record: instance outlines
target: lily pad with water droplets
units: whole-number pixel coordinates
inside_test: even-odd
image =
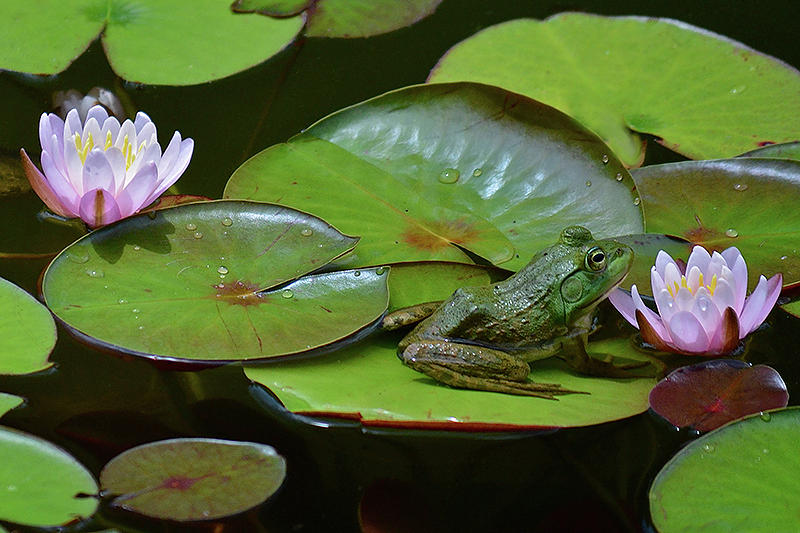
[[[50,312],[33,297],[25,291],[8,281],[0,278],[0,330],[0,374],[26,374],[46,369],[52,365],[48,358],[56,343],[56,327]]]
[[[800,74],[795,68],[730,39],[675,20],[643,17],[609,17],[580,13],[564,13],[543,20],[519,19],[492,26],[455,45],[441,58],[429,77],[430,82],[471,81],[493,84],[538,99],[571,115],[600,135],[628,166],[640,166],[644,156],[644,142],[639,133],[657,136],[665,146],[694,159],[732,157],[767,142],[777,143],[798,140],[796,117],[800,114]]]
[[[644,207],[646,231],[678,236],[708,249],[720,251],[731,246],[737,246],[747,262],[750,288],[754,287],[760,273],[769,277],[779,272],[783,274],[783,284],[788,285],[800,281],[800,212],[797,208],[797,199],[800,195],[800,162],[779,159],[736,158],[738,159],[673,163],[643,167],[633,172]]]
[[[784,381],[774,369],[765,365],[751,365],[738,360],[720,359],[680,368],[672,372],[655,386],[649,396],[650,405],[653,410],[677,427],[691,427],[698,431],[709,431],[733,420],[755,413],[787,406],[789,396]]]
[[[294,40],[303,25],[302,17],[281,19],[243,16],[232,13],[226,1],[212,0],[77,0],[66,3],[56,0],[41,0],[35,3],[15,2],[0,2],[0,20],[13,20],[0,35],[0,68],[37,74],[54,74],[63,70],[100,35],[111,66],[117,74],[127,80],[153,84],[176,85],[191,85],[225,77],[254,66],[276,54]]]
[[[62,449],[44,440],[29,434],[0,426],[0,479],[0,520],[35,527],[56,527],[90,517],[97,508],[97,500],[92,496],[97,493],[98,487],[92,475],[74,458]]]
[[[356,333],[379,318],[389,304],[384,267],[305,276],[353,249],[358,239],[343,234],[319,218],[283,206],[241,201],[217,201],[183,205],[125,219],[91,233],[62,252],[49,266],[43,278],[43,292],[47,305],[68,327],[102,346],[159,360],[193,363],[258,360],[321,348]]]
[[[558,401],[490,392],[451,388],[403,365],[397,356],[398,335],[384,335],[321,358],[285,362],[260,368],[245,368],[246,376],[268,388],[291,412],[316,416],[356,418],[365,425],[462,431],[515,431],[549,427],[587,426],[632,416],[647,410],[647,395],[656,381],[652,378],[610,379],[581,375],[569,370],[562,361],[552,358],[534,363],[529,379],[540,382],[559,383],[565,388],[591,393],[559,396]],[[633,360],[645,359],[625,338],[589,343],[589,351],[597,354],[607,353]]]
[[[656,529],[662,533],[690,531],[718,532],[741,531],[793,531],[800,528],[800,518],[797,513],[797,480],[800,475],[800,463],[797,459],[797,444],[800,439],[800,409],[792,407],[756,415],[730,423],[690,443],[668,462],[657,475],[649,491],[651,517]]]
[[[132,448],[111,460],[103,469],[100,475],[101,489],[113,497],[110,505],[154,518],[184,522],[211,520],[238,514],[261,504],[279,489],[286,475],[286,461],[270,446],[257,443],[195,438],[185,438],[154,442]]]
[[[224,196],[277,202],[318,214],[344,231],[360,234],[363,238],[352,258],[354,264],[366,265],[425,260],[472,262],[465,250],[514,271],[527,263],[535,252],[554,243],[563,228],[574,223],[586,226],[598,237],[641,232],[641,210],[635,203],[634,185],[624,167],[595,135],[553,108],[499,88],[469,83],[414,86],[394,91],[332,114],[283,144],[273,146],[251,158],[234,173],[226,187]]]

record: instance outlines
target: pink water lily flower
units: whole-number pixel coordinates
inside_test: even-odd
[[[631,295],[620,289],[612,292],[608,299],[632,325],[639,328],[644,341],[660,350],[693,355],[718,355],[728,353],[737,347],[740,340],[759,326],[765,319],[776,302],[782,286],[782,275],[777,274],[768,280],[762,275],[751,295],[746,297],[748,275],[745,261],[738,249],[734,247],[711,254],[700,246],[694,246],[683,273],[671,256],[662,250],[658,253],[655,264],[651,269],[651,285],[658,312],[654,312],[644,304],[635,285],[631,287]]]
[[[21,155],[26,174],[34,190],[52,211],[64,217],[79,217],[91,227],[98,227],[131,215],[150,204],[177,180],[187,167],[193,151],[193,139],[181,139],[180,132],[175,132],[163,155],[157,139],[156,126],[146,114],[139,112],[133,122],[126,120],[121,124],[101,106],[93,106],[87,113],[85,122],[80,121],[78,109],[72,109],[63,120],[55,114],[42,114],[39,124],[39,135],[42,148],[41,161],[43,173],[38,170],[23,149]]]

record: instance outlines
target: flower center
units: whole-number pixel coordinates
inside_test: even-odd
[[[93,149],[95,145],[93,137],[90,132],[85,132],[86,136],[85,140],[76,131],[74,138],[76,149],[82,164],[84,164],[88,153]],[[136,158],[146,147],[146,143],[144,140],[134,152],[134,145],[129,141],[128,135],[125,135],[121,149],[125,161],[126,171],[130,168]],[[110,131],[106,135],[105,143],[102,151],[106,151],[114,145],[114,140]]]
[[[705,286],[710,295],[713,296],[717,283],[717,276],[715,273],[709,285],[704,285],[704,278],[702,273],[699,273],[698,285],[696,289],[694,289],[688,284],[686,276],[682,274],[680,282],[674,282],[674,288],[667,285],[666,287],[672,297],[675,298],[680,288],[687,288],[693,296],[698,288]]]

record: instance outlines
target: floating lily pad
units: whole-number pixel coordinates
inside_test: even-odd
[[[737,360],[723,359],[709,361],[675,370],[657,384],[650,393],[649,401],[652,409],[677,427],[691,427],[699,431],[709,431],[733,420],[755,413],[787,406],[789,396],[785,384],[777,371],[766,365],[753,365]]]
[[[596,136],[557,110],[501,89],[477,84],[461,83],[407,87],[378,97],[336,113],[311,126],[285,144],[276,145],[254,156],[234,173],[226,187],[224,196],[277,202],[318,214],[344,231],[363,236],[353,261],[360,265],[426,260],[472,262],[464,249],[513,271],[526,264],[534,253],[556,241],[562,229],[571,224],[585,225],[599,238],[641,231],[641,210],[634,202],[634,185],[622,165]]]
[[[753,416],[727,425],[712,432],[689,444],[667,463],[657,476],[650,489],[650,510],[654,526],[662,533],[685,531],[723,532],[736,531],[783,531],[796,530],[800,525],[797,513],[797,480],[800,475],[800,464],[797,460],[797,444],[800,439],[800,409],[794,407]]]
[[[796,317],[800,318],[800,301],[794,301],[780,306],[783,310]]]
[[[383,268],[342,271],[303,277],[352,249],[358,239],[344,235],[319,218],[283,206],[239,201],[217,201],[183,205],[125,219],[91,233],[62,252],[47,269],[43,282],[43,294],[48,305],[63,323],[103,345],[134,354],[196,362],[263,359],[318,348],[353,334],[379,318],[389,304]]]
[[[9,411],[17,407],[23,403],[24,399],[20,397],[6,393],[0,392],[0,417]]]
[[[0,463],[0,520],[35,527],[56,527],[91,516],[97,508],[97,500],[91,496],[97,493],[98,487],[90,472],[65,451],[42,439],[16,430],[0,426],[0,457],[4,458]]]
[[[390,302],[389,311],[421,303],[445,300],[457,289],[462,287],[486,285],[507,277],[508,273],[500,269],[458,263],[438,262],[422,262],[418,263],[403,263],[392,266],[389,281]]]
[[[469,431],[521,430],[544,427],[585,426],[632,416],[647,410],[647,395],[657,380],[651,378],[607,379],[576,374],[557,358],[535,362],[529,379],[541,382],[559,383],[566,388],[591,393],[559,396],[557,401],[489,392],[449,388],[403,365],[397,357],[397,337],[385,335],[321,358],[288,362],[261,368],[246,368],[245,372],[250,379],[269,388],[289,411],[317,416],[357,418],[365,425],[375,425]],[[589,351],[595,353],[609,353],[630,359],[643,359],[624,338],[589,344]]]
[[[114,496],[111,505],[154,518],[178,521],[199,521],[216,519],[240,513],[261,504],[279,489],[286,475],[286,461],[270,446],[264,444],[210,439],[191,438],[160,441],[138,446],[119,455],[106,464],[99,476],[102,490]]]
[[[747,261],[750,287],[754,287],[760,273],[769,277],[779,272],[783,273],[783,284],[788,285],[800,281],[800,212],[797,208],[797,199],[800,195],[800,162],[787,160],[738,158],[725,160],[674,163],[644,167],[633,171],[644,206],[647,231],[675,235],[711,250],[721,250],[735,245]]]
[[[226,2],[215,0],[175,0],[168,2],[157,0],[76,0],[67,4],[56,0],[43,0],[34,4],[19,2],[0,2],[0,19],[15,22],[7,25],[0,37],[0,68],[37,74],[53,74],[62,71],[100,35],[111,66],[117,74],[128,80],[154,84],[191,85],[225,77],[260,63],[277,53],[292,41],[303,26],[302,17],[280,19],[242,16],[231,12]]]
[[[611,17],[567,12],[544,20],[522,19],[502,23],[486,29],[454,46],[442,57],[430,76],[430,82],[473,81],[500,86],[536,99],[560,109],[598,133],[628,166],[640,166],[644,156],[644,142],[639,133],[655,134],[667,147],[694,159],[731,157],[769,142],[777,143],[798,140],[796,118],[800,112],[800,73],[791,66],[737,42],[676,20],[640,17]]]
[[[680,258],[686,261],[691,251],[692,244],[681,238],[660,234],[646,233],[648,234],[628,235],[615,237],[616,240],[630,246],[634,251],[634,259],[632,267],[622,283],[622,287],[629,290],[632,285],[636,284],[638,289],[649,295],[651,283],[650,271],[655,264],[655,260],[659,251],[663,250],[676,260]]]
[[[236,0],[232,5],[232,9],[237,12],[257,12],[264,15],[282,17],[295,15],[304,11],[307,18],[305,35],[312,37],[367,37],[386,33],[412,24],[432,14],[442,0],[405,0],[401,3],[394,0]]]
[[[56,329],[54,321],[49,311],[28,293],[10,282],[0,278],[0,317],[4,317],[0,322],[0,374],[24,374],[46,369],[53,364],[47,359],[56,343]]]
[[[779,158],[800,160],[800,142],[788,142],[790,143],[772,144],[753,150],[741,155],[740,157],[774,158]]]

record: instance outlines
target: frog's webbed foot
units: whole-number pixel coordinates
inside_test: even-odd
[[[526,379],[531,369],[527,363],[501,351],[478,346],[443,341],[432,340],[412,343],[405,348],[400,357],[406,365],[452,387],[530,396],[555,400],[556,395],[584,392],[565,389],[558,384],[530,382]]]
[[[429,316],[441,306],[442,301],[437,301],[433,302],[428,302],[398,309],[385,315],[381,323],[381,327],[385,330],[389,331],[420,322]]]
[[[603,359],[590,356],[586,351],[584,345],[580,345],[571,349],[565,349],[561,356],[571,368],[584,374],[601,377],[616,378],[633,378],[661,376],[666,368],[660,361],[652,358],[648,361],[631,361],[625,358],[625,363],[618,362],[622,360],[607,353]],[[644,368],[649,366],[653,368],[648,371]]]

